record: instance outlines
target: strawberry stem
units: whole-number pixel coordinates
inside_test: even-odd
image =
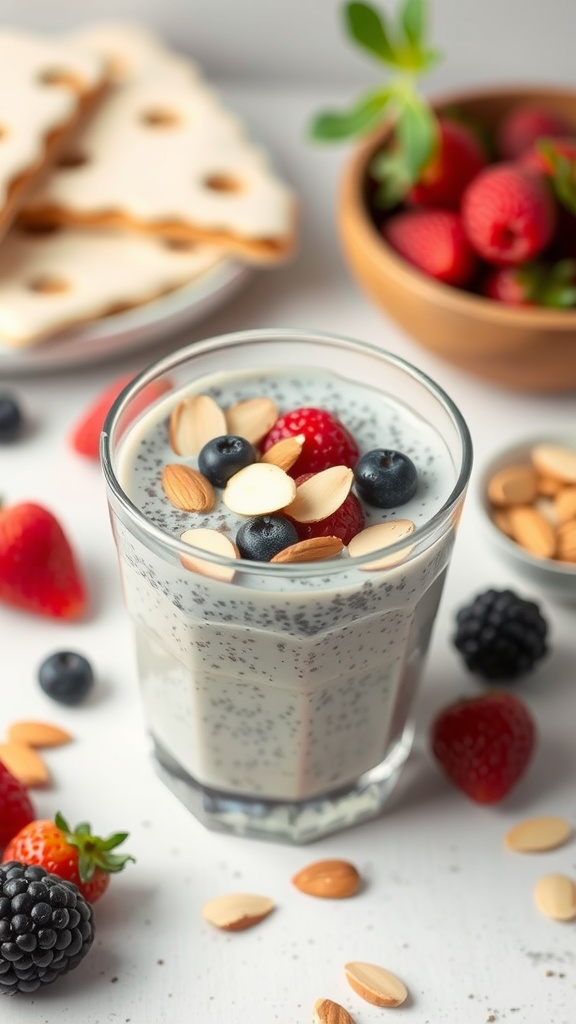
[[[129,861],[135,862],[135,858],[127,854],[110,853],[129,837],[127,832],[116,832],[105,838],[93,835],[89,822],[81,822],[73,830],[60,812],[55,815],[55,823],[58,829],[63,833],[67,843],[78,850],[78,871],[81,882],[87,882],[93,877],[96,867],[107,873],[116,873],[122,870]]]

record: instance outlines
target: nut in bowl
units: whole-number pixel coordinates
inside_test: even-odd
[[[499,554],[540,593],[562,603],[576,603],[576,431],[567,431],[562,434],[534,437],[515,443],[494,456],[484,468],[480,478],[480,500],[489,537]]]

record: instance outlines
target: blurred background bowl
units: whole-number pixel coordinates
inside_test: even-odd
[[[488,539],[500,558],[532,587],[532,593],[565,604],[576,604],[576,563],[563,562],[534,556],[510,538],[497,527],[492,518],[491,504],[488,498],[488,483],[497,472],[507,467],[525,464],[530,466],[530,452],[537,444],[549,444],[571,449],[576,452],[576,427],[553,435],[540,436],[519,440],[497,452],[482,468],[478,478],[478,496],[482,514],[482,522]]]
[[[389,132],[384,130],[360,145],[348,160],[342,177],[338,205],[338,224],[343,252],[352,274],[367,294],[421,344],[452,364],[480,378],[518,390],[547,392],[576,390],[576,310],[512,307],[439,282],[412,267],[389,246],[373,222],[367,202],[368,167],[374,154],[387,139]],[[505,88],[452,94],[433,104],[437,112],[453,108],[479,122],[490,130],[511,110],[525,103],[535,103],[559,114],[576,127],[576,92],[549,88]]]

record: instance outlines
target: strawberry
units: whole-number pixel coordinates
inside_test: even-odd
[[[384,224],[383,233],[390,245],[409,262],[428,275],[441,281],[455,285],[467,285],[473,276],[476,268],[475,256],[465,234],[461,218],[456,212],[445,210],[428,210],[423,209],[400,212],[394,215]]]
[[[342,465],[352,468],[360,455],[355,440],[346,428],[334,414],[327,410],[306,407],[293,410],[281,416],[262,441],[262,451],[266,452],[273,445],[284,438],[302,435],[304,439],[302,450],[288,474],[295,478],[305,473],[316,473],[333,466]]]
[[[432,159],[425,167],[418,182],[408,193],[407,200],[411,205],[458,209],[463,192],[467,185],[486,164],[487,158],[484,149],[473,130],[463,123],[449,118],[440,118],[438,142]]]
[[[0,600],[10,605],[38,614],[60,619],[76,619],[86,611],[87,595],[73,551],[61,525],[52,513],[42,506],[32,503],[22,503],[0,509]]]
[[[290,519],[294,524],[300,540],[304,540],[316,537],[322,537],[335,536],[340,538],[344,545],[348,545],[352,538],[364,528],[365,522],[364,511],[357,497],[351,492],[335,512],[321,520],[314,522],[300,522]],[[305,473],[295,479],[297,486],[314,476],[314,473]]]
[[[14,777],[1,761],[0,764],[0,852],[19,831],[33,820],[35,816],[33,807],[27,791],[20,781]]]
[[[106,417],[115,400],[123,390],[134,378],[134,372],[122,376],[107,386],[96,398],[72,428],[69,437],[69,441],[72,447],[78,454],[94,460],[99,460],[99,450],[100,438]],[[166,381],[154,381],[144,387],[138,395],[132,400],[129,411],[131,420],[143,411],[156,399],[169,390],[170,384]],[[127,418],[125,424],[129,423]]]
[[[539,138],[546,136],[564,136],[572,134],[572,128],[562,116],[539,105],[530,103],[516,108],[503,118],[498,129],[498,148],[503,160],[514,160],[520,157],[530,149]]]
[[[536,730],[532,716],[526,705],[514,694],[496,690],[478,697],[458,700],[442,710],[432,724],[431,733],[432,751],[441,768],[450,780],[475,802],[485,804],[495,803],[503,799],[523,775],[532,757],[536,738]]]
[[[498,265],[518,264],[533,259],[552,240],[556,219],[556,209],[550,188],[541,177],[511,162],[487,166],[470,184],[463,195],[462,214],[465,229],[470,242],[477,252],[489,262]]]
[[[116,873],[122,870],[128,861],[135,861],[132,856],[113,852],[127,837],[127,833],[115,833],[105,839],[91,834],[91,826],[85,821],[72,830],[59,812],[53,820],[36,820],[27,825],[13,838],[4,851],[3,862],[16,861],[28,865],[37,865],[67,881],[75,883],[86,900],[93,903],[102,896],[108,887],[111,873]]]

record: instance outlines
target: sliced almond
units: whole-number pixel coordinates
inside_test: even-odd
[[[487,490],[489,500],[498,507],[520,504],[529,504],[535,499],[537,491],[536,473],[533,467],[523,464],[503,468],[492,476],[488,483]]]
[[[39,754],[32,747],[20,742],[13,741],[0,744],[0,759],[12,774],[26,787],[33,787],[45,785],[49,779],[48,769]]]
[[[506,848],[515,852],[541,852],[555,849],[568,841],[572,834],[572,828],[570,824],[565,818],[552,816],[543,816],[525,820],[515,825],[506,833],[504,841]]]
[[[222,497],[223,503],[232,511],[245,516],[261,515],[281,510],[292,501],[296,492],[296,482],[276,465],[259,462],[246,467],[230,478]]]
[[[205,444],[212,439],[229,433],[224,412],[210,395],[200,394],[183,400],[174,407],[169,422],[169,434],[170,444],[175,453],[182,456],[190,456],[197,455]]]
[[[207,512],[213,509],[216,502],[216,496],[213,486],[200,472],[193,468],[179,463],[165,465],[162,474],[162,486],[165,494],[171,504],[181,510],[191,512]]]
[[[23,744],[35,748],[54,747],[71,742],[72,737],[66,730],[48,723],[36,721],[17,721],[8,726],[7,737],[9,741]]]
[[[292,878],[292,884],[302,892],[319,898],[338,899],[346,898],[357,893],[361,885],[360,876],[355,866],[348,861],[340,859],[327,859],[314,862],[301,869]]]
[[[512,535],[515,541],[532,554],[544,558],[553,558],[556,550],[556,539],[554,527],[540,512],[533,508],[520,506],[509,510],[509,518]]]
[[[315,474],[298,486],[294,499],[284,510],[289,515],[298,522],[308,523],[323,520],[340,508],[350,492],[353,482],[353,471],[345,466],[334,466]]]
[[[268,897],[244,893],[220,896],[207,902],[202,909],[202,914],[205,920],[213,926],[226,931],[238,931],[247,929],[259,923],[274,909],[274,902]]]
[[[312,1024],[354,1024],[354,1021],[350,1014],[340,1005],[328,999],[318,999],[314,1006],[314,1014]]]
[[[237,546],[222,532],[206,528],[193,528],[182,533],[180,538],[183,542],[208,552],[220,555],[229,559],[239,559],[239,552]],[[205,560],[195,555],[183,555],[181,559],[182,563],[186,568],[208,577],[220,580],[231,581],[236,573],[234,568]]]
[[[271,563],[283,564],[309,562],[323,560],[335,557],[340,554],[344,546],[340,538],[331,536],[306,539],[296,543],[284,549],[270,559]]]
[[[546,444],[542,444],[534,447],[531,452],[531,460],[538,473],[557,479],[565,483],[576,483],[576,450],[561,446]]]
[[[411,535],[415,529],[415,525],[412,521],[405,519],[391,520],[371,526],[357,534],[350,542],[348,546],[348,551],[351,557],[359,557],[389,546]],[[392,555],[383,556],[359,567],[364,571],[372,571],[392,566],[401,563],[410,553],[413,547],[408,547]]]
[[[258,444],[269,431],[278,418],[279,411],[277,406],[270,398],[260,397],[240,401],[228,408],[225,415],[227,426],[225,433],[238,435],[246,439],[253,444]]]
[[[572,563],[576,563],[576,521],[570,521],[558,527],[556,535],[557,541],[557,548],[556,555],[559,560]]]
[[[562,524],[576,519],[576,486],[570,486],[561,488],[554,498],[554,506],[557,524]]]
[[[294,465],[302,451],[303,444],[305,439],[304,435],[296,435],[298,436],[285,438],[279,441],[266,451],[262,456],[260,461],[266,463],[270,463],[278,466],[286,472]]]
[[[536,484],[538,494],[547,497],[554,497],[562,487],[562,482],[556,478],[538,474]]]
[[[550,874],[540,878],[535,887],[534,896],[537,907],[546,916],[558,921],[568,921],[576,918],[576,885],[572,879],[562,874]]]
[[[350,962],[345,965],[345,970],[347,981],[358,995],[369,1003],[380,1006],[393,1007],[401,1005],[407,998],[408,992],[402,981],[392,973],[384,968],[373,964],[361,962]]]

